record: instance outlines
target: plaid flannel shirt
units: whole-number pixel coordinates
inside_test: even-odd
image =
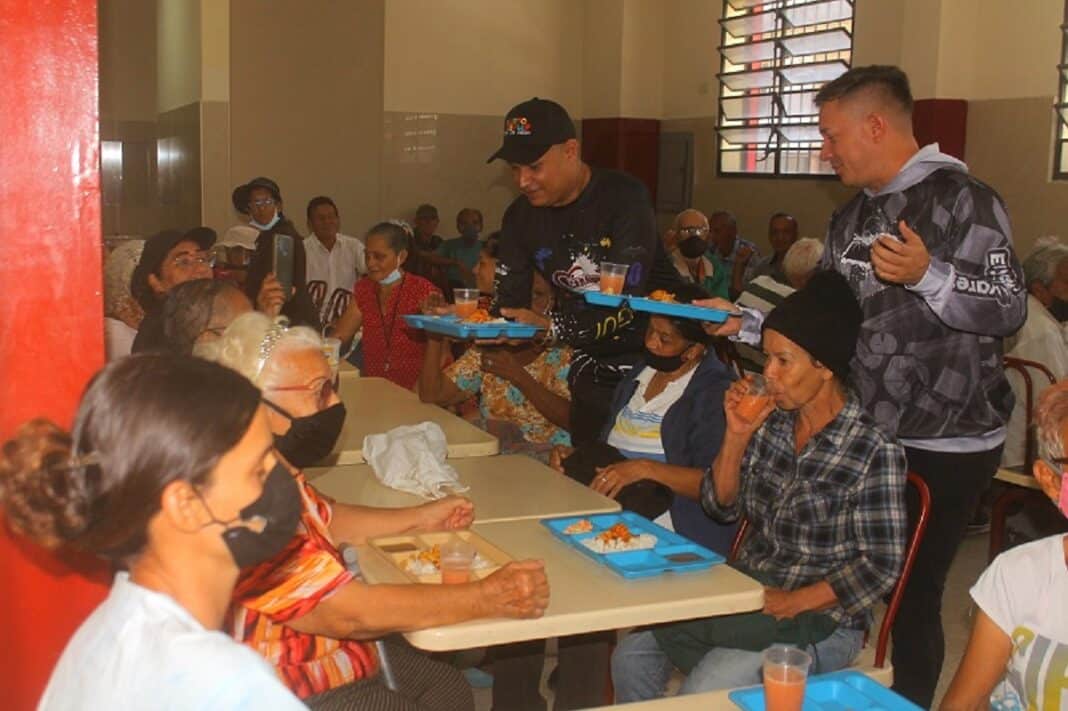
[[[879,431],[851,392],[842,411],[796,454],[794,429],[797,413],[776,409],[750,440],[741,464],[739,494],[733,506],[725,506],[716,501],[710,470],[702,482],[702,502],[706,511],[716,520],[731,521],[744,516],[750,528],[739,555],[739,562],[761,575],[769,585],[790,591],[825,580],[835,591],[839,604],[826,612],[841,625],[858,630],[870,626],[872,606],[891,590],[901,571],[908,523],[905,504],[906,460],[902,446]]]

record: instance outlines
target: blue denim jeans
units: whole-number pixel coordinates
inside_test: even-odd
[[[616,704],[659,698],[664,694],[673,666],[650,631],[628,634],[614,650],[611,661],[612,677]],[[762,653],[728,648],[712,648],[686,678],[679,691],[680,695],[759,684],[762,680]],[[806,649],[813,658],[811,673],[826,673],[847,667],[858,655],[863,645],[864,632],[840,627],[826,639]]]

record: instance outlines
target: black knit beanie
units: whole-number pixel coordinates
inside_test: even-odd
[[[783,302],[772,310],[764,322],[763,328],[774,330],[795,343],[830,370],[841,380],[847,380],[850,372],[849,364],[854,354],[863,316],[853,292],[845,277],[834,271],[816,272],[804,287],[785,298]]]

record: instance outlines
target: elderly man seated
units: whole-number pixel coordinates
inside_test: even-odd
[[[760,683],[761,651],[774,643],[791,643],[813,652],[816,674],[847,667],[859,652],[872,617],[871,609],[894,585],[902,563],[907,524],[904,496],[906,466],[903,448],[878,430],[848,386],[849,367],[862,316],[847,282],[839,274],[817,273],[804,288],[787,298],[766,320],[763,343],[768,360],[764,373],[769,397],[751,393],[752,381],[736,381],[725,397],[727,431],[713,465],[702,483],[702,503],[709,514],[720,521],[747,519],[750,528],[735,565],[766,585],[763,611],[678,623],[627,635],[613,654],[612,673],[617,702],[647,699],[662,695],[673,667],[687,674],[680,693],[691,693]]]
[[[296,468],[292,470],[300,490],[303,511],[296,535],[283,551],[260,565],[245,570],[235,589],[230,632],[273,664],[280,678],[313,709],[387,708],[454,710],[473,708],[472,692],[458,671],[444,663],[432,661],[394,637],[383,640],[394,688],[382,680],[382,660],[370,641],[394,633],[459,622],[482,617],[540,617],[548,603],[549,588],[541,562],[514,561],[478,582],[450,585],[370,585],[344,563],[336,547],[343,542],[358,544],[370,538],[409,532],[466,528],[474,518],[471,503],[464,498],[450,497],[416,507],[379,509],[335,502],[321,496]],[[261,389],[279,450],[311,459],[331,450],[345,418],[344,406],[335,393],[319,335],[306,327],[289,328],[255,311],[237,318],[223,335],[217,352],[220,361],[245,375]]]
[[[674,246],[670,254],[674,266],[684,281],[700,287],[713,296],[727,298],[730,284],[730,270],[722,265],[718,260],[714,261],[714,254],[709,250],[714,246],[709,243],[710,232],[709,219],[701,212],[692,208],[680,212],[676,217],[669,232],[669,240]]]
[[[751,259],[746,267],[744,275],[744,283],[748,283],[760,276],[769,276],[781,283],[788,283],[785,271],[784,258],[791,247],[799,240],[799,227],[796,218],[786,212],[777,212],[769,219],[768,238],[773,251],[771,255]]]

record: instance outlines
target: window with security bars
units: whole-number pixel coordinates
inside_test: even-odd
[[[717,126],[719,141],[718,166],[720,175],[804,176],[834,174],[829,165],[819,161],[820,137],[814,97],[822,85],[844,73],[852,63],[854,0],[724,0],[720,51],[721,57],[719,112]]]
[[[1059,86],[1058,99],[1055,108],[1058,116],[1054,160],[1054,179],[1068,179],[1068,138],[1068,0],[1065,4],[1064,20],[1061,25],[1062,35],[1062,48],[1061,61],[1058,66],[1059,74]]]

